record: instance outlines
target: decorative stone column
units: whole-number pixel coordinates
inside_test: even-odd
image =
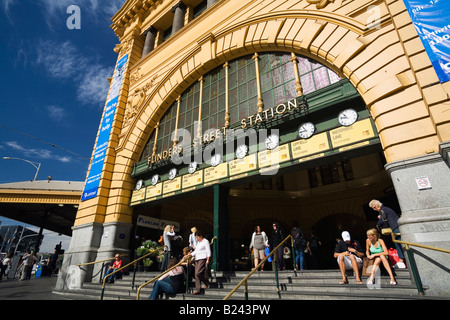
[[[207,8],[208,8],[218,2],[220,0],[207,0]]]
[[[150,28],[145,31],[145,40],[142,54],[142,58],[144,57],[150,52],[154,49],[155,42],[157,31],[152,25]]]
[[[184,26],[184,22],[186,9],[186,6],[180,1],[174,6],[173,6],[171,10],[174,14],[173,22],[172,27],[172,35],[173,35]]]
[[[450,169],[447,161],[450,148],[450,142],[440,143],[440,153],[434,153],[400,161],[396,161],[386,165],[386,170],[391,176],[402,212],[399,221],[399,228],[401,235],[401,240],[449,250],[450,246]],[[448,277],[450,261],[450,254],[417,247],[411,246],[422,282],[424,286],[430,286],[425,294],[450,296],[450,283],[442,280]]]

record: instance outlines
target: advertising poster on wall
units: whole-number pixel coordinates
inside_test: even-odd
[[[106,107],[101,123],[100,130],[94,152],[91,166],[82,196],[81,201],[84,201],[96,197],[103,167],[107,145],[108,145],[112,124],[118,100],[119,93],[128,56],[126,55],[119,60],[117,64]]]
[[[448,0],[404,0],[405,5],[422,42],[440,81],[442,83],[450,80],[450,6]]]

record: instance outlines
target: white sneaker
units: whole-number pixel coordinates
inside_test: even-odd
[[[394,267],[394,268],[405,269],[406,267],[406,266],[403,262],[399,262],[395,264]]]

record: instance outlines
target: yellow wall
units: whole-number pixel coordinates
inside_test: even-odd
[[[81,203],[75,225],[96,222],[118,221],[131,223],[132,210],[128,205],[135,182],[130,176],[133,164],[138,161],[151,132],[166,110],[185,89],[205,73],[227,61],[243,55],[264,51],[295,52],[319,61],[343,77],[348,78],[362,96],[377,126],[387,162],[400,160],[438,151],[438,143],[450,140],[450,112],[448,106],[450,83],[440,84],[407,12],[402,0],[334,0],[273,1],[225,0],[219,1],[164,42],[157,44],[152,52],[141,60],[141,54],[144,41],[143,32],[153,25],[163,27],[172,17],[170,10],[178,1],[129,0],[113,18],[113,28],[121,42],[115,49],[119,59],[128,53],[129,60],[115,117],[100,186],[99,196]],[[185,0],[189,12],[192,1]]]

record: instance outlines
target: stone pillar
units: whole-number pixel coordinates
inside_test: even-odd
[[[219,1],[220,0],[207,0],[207,8],[211,7],[213,5]]]
[[[93,276],[94,265],[76,267],[76,265],[95,261],[97,256],[97,251],[100,245],[100,242],[103,231],[103,225],[100,223],[90,223],[85,225],[75,226],[72,229],[72,237],[69,248],[65,253],[63,263],[58,275],[57,283],[55,289],[60,290],[70,290],[80,288],[84,282],[90,282]]]
[[[386,165],[386,170],[391,176],[402,212],[399,221],[399,229],[402,236],[401,240],[449,250],[450,246],[450,168],[446,162],[450,149],[450,142],[440,144],[440,153],[434,153],[400,161],[392,162]],[[450,283],[442,280],[448,277],[450,261],[450,254],[417,247],[411,246],[422,282],[425,287],[429,287],[424,294],[450,296]],[[422,182],[430,181],[428,187],[417,182],[420,177]]]
[[[172,27],[172,35],[173,35],[184,26],[184,22],[186,9],[186,6],[180,1],[174,6],[173,6],[171,10],[174,14],[173,22]]]
[[[157,31],[152,25],[150,28],[145,31],[145,40],[142,54],[142,58],[144,57],[154,49],[155,42]]]
[[[133,260],[134,257],[129,255],[130,234],[132,226],[133,225],[129,223],[119,222],[114,222],[103,223],[103,232],[102,236],[100,240],[100,246],[97,252],[96,261],[113,258],[117,253],[122,255],[127,254],[127,256],[122,258],[124,265]],[[96,264],[94,267],[92,280],[96,282],[101,280],[101,264]]]

